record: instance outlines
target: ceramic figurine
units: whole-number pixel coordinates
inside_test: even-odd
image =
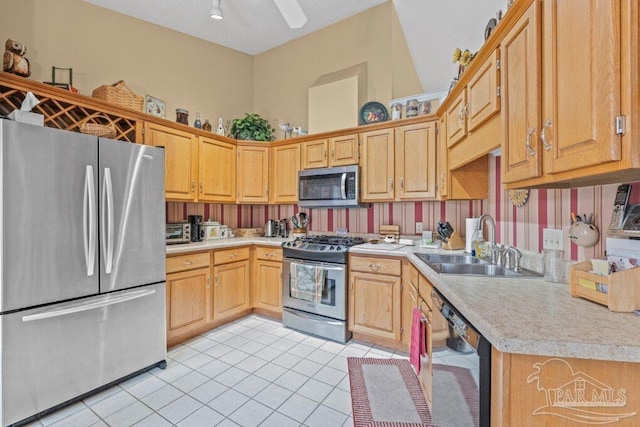
[[[218,120],[218,124],[216,134],[224,136],[225,134],[225,132],[223,124],[223,118],[220,116]]]

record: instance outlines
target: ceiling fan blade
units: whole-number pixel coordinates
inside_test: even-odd
[[[299,4],[297,0],[274,0],[275,3],[283,17],[287,23],[289,27],[293,29],[300,28],[307,22],[307,18]]]

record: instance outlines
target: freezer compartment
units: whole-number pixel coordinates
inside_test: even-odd
[[[2,397],[1,416],[2,425],[12,424],[135,372],[165,359],[166,355],[165,283],[136,288],[45,307],[0,316],[0,354],[2,369],[0,396]]]

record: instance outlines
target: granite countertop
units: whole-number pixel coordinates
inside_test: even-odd
[[[448,253],[452,251],[405,246],[392,250],[378,249],[368,245],[362,248],[356,246],[350,249],[350,253],[377,256],[406,257],[475,328],[490,341],[497,350],[508,353],[628,362],[640,362],[640,317],[632,313],[615,313],[602,306],[580,298],[571,297],[568,284],[547,282],[541,279],[498,278],[443,275],[438,274],[416,256],[415,252]],[[223,239],[196,243],[167,246],[167,254],[176,254],[255,244],[278,247],[288,239],[257,237]]]
[[[168,255],[218,249],[230,247],[246,246],[255,244],[265,246],[269,246],[280,247],[283,242],[291,240],[290,239],[280,238],[258,237],[237,237],[233,238],[212,240],[190,243],[166,245],[166,254]]]
[[[568,284],[547,282],[541,279],[498,278],[443,275],[438,274],[416,256],[414,252],[451,252],[442,250],[424,249],[411,246],[406,246],[392,251],[352,248],[350,253],[405,257],[435,286],[446,299],[500,351],[509,353],[629,362],[640,362],[640,317],[632,313],[616,313],[601,305],[579,298],[571,297]]]

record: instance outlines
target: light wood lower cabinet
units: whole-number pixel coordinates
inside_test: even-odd
[[[361,333],[369,336],[392,340],[398,342],[401,337],[401,299],[400,260],[368,257],[350,256],[348,325],[350,330],[355,333]]]
[[[254,290],[254,302],[253,304],[255,308],[262,309],[277,315],[282,313],[282,249],[278,248],[256,247],[255,253],[253,286]]]
[[[214,276],[213,297],[213,320],[218,321],[238,314],[250,308],[250,272],[249,251],[249,247],[242,247],[214,252],[214,267],[213,272]]]
[[[209,252],[200,253],[171,257],[167,258],[167,275],[166,279],[167,339],[170,344],[177,337],[197,330],[208,323],[210,308],[209,302],[211,291],[210,257]]]

